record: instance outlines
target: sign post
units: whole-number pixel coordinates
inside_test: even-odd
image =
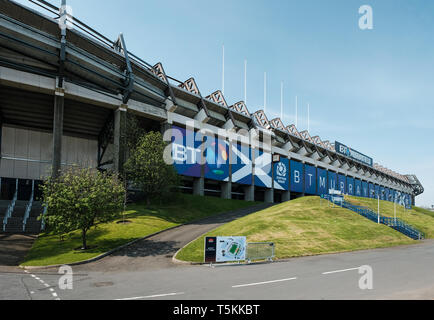
[[[210,263],[212,266],[212,263],[227,262],[238,262],[246,260],[247,242],[246,237],[236,236],[238,237],[205,237],[205,243],[204,248],[205,252],[204,257],[205,263]]]

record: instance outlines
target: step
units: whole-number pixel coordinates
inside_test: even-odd
[[[26,207],[28,205],[29,201],[19,200],[17,200],[15,204],[15,207]]]

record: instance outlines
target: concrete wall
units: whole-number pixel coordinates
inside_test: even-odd
[[[0,177],[7,177],[25,179],[39,179],[48,174],[51,167],[53,142],[53,137],[52,133],[30,130],[26,129],[3,126],[2,131],[0,171]],[[76,165],[86,167],[97,167],[97,152],[98,144],[96,140],[92,140],[81,138],[67,136],[63,136],[62,147],[62,167]]]

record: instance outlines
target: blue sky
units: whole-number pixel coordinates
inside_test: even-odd
[[[434,206],[434,159],[433,136],[434,122],[434,2],[423,0],[275,0],[267,1],[251,0],[191,1],[131,0],[67,0],[78,18],[114,40],[120,32],[124,33],[128,49],[150,63],[162,62],[167,73],[182,81],[194,76],[203,96],[221,88],[222,45],[225,44],[225,95],[228,103],[234,103],[244,99],[244,58],[248,61],[247,99],[249,111],[257,111],[263,104],[263,83],[264,71],[268,74],[267,113],[270,119],[280,115],[280,82],[285,82],[284,123],[294,123],[295,107],[295,96],[299,96],[299,130],[307,129],[307,102],[311,105],[311,135],[320,135],[323,140],[339,141],[373,158],[375,162],[401,173],[416,173],[425,188],[425,193],[417,199],[418,205]],[[373,7],[374,29],[362,31],[358,28],[359,7],[366,4]],[[60,0],[51,2],[59,6]]]

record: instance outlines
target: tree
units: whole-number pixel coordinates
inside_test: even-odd
[[[179,179],[175,168],[171,165],[166,164],[163,157],[165,149],[167,145],[163,140],[161,133],[157,132],[149,132],[141,137],[138,142],[136,147],[132,152],[124,167],[128,178],[139,188],[144,192],[148,207],[152,199],[157,197],[162,198],[167,195],[172,191],[173,187],[179,184]]]
[[[86,239],[87,233],[95,224],[109,221],[115,218],[116,216],[123,208],[125,193],[125,189],[122,183],[115,174],[107,172],[103,173],[93,169],[72,167],[62,172],[58,178],[47,178],[42,186],[44,204],[47,208],[47,213],[44,218],[50,230],[57,234],[63,234],[77,230],[81,230],[82,236],[82,249],[87,250],[87,243]]]

